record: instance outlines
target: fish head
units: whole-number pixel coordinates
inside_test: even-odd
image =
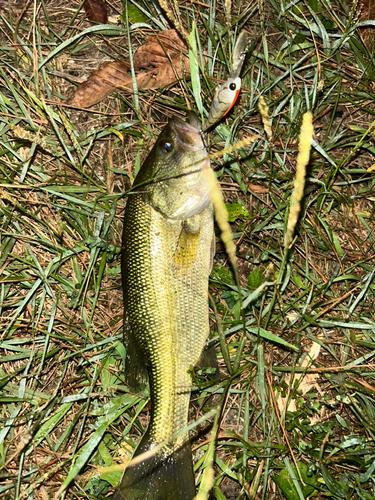
[[[208,206],[210,198],[207,176],[205,171],[210,165],[205,138],[201,130],[201,125],[197,117],[189,115],[187,122],[177,117],[171,118],[160,134],[153,148],[143,164],[134,184],[143,183],[143,190],[148,201],[154,209],[160,212],[169,219],[176,220],[184,220],[198,214]]]

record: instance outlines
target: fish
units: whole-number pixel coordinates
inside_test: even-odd
[[[135,463],[126,468],[123,477],[112,498],[114,500],[193,500],[196,492],[189,437],[186,431],[192,379],[189,371],[199,360],[209,333],[208,285],[215,249],[213,213],[208,182],[205,170],[211,168],[205,138],[202,134],[200,120],[191,114],[186,121],[174,116],[169,120],[140,169],[127,202],[124,219],[122,265],[124,305],[124,332],[126,352],[126,381],[132,389],[138,392],[144,389],[149,380],[151,407],[150,423],[134,454]]]

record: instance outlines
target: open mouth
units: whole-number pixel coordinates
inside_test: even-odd
[[[195,126],[195,125],[174,116],[169,122],[172,129],[175,134],[176,138],[183,150],[205,150],[205,146],[202,139],[200,129]]]

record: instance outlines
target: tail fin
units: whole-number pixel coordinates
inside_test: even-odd
[[[188,441],[180,448],[175,451],[169,456],[159,453],[126,469],[120,484],[113,495],[112,500],[192,500],[195,496],[195,485],[190,444]],[[153,447],[147,432],[137,448],[134,458],[148,451],[152,450]]]

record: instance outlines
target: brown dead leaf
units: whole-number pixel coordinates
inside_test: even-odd
[[[126,87],[126,83],[130,86],[129,90],[131,90],[131,85],[130,64],[126,60],[122,61],[115,61],[104,65],[90,75],[83,83],[78,86],[74,95],[71,99],[68,99],[67,104],[78,107],[87,108],[101,101],[111,92],[117,88]]]
[[[267,193],[269,192],[268,188],[265,188],[261,186],[257,185],[249,184],[248,187],[252,192],[257,193]]]
[[[375,3],[371,0],[362,0],[359,4],[358,8],[360,9],[360,15],[359,20],[360,22],[368,20],[375,20]],[[370,26],[368,27],[364,27],[360,28],[363,39],[367,46],[373,45],[373,40],[374,28]]]
[[[176,30],[168,30],[151,37],[146,44],[140,47],[135,54],[133,60],[136,77],[137,85],[140,90],[158,89],[174,82],[184,74],[189,75],[189,60],[183,53],[185,46],[178,36]],[[130,63],[126,60],[107,63],[91,74],[85,82],[78,86],[73,97],[67,100],[67,104],[77,107],[87,108],[99,102],[116,89],[125,89],[132,92],[132,80],[130,70]]]
[[[102,24],[106,24],[108,19],[107,16],[107,5],[101,0],[85,0],[83,6],[87,17],[89,21],[96,23]]]

